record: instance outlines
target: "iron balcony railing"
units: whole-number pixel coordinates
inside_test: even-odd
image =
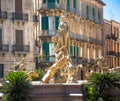
[[[95,39],[95,44],[97,44],[103,46],[104,44],[105,43],[101,40],[97,39]]]
[[[12,47],[12,51],[15,52],[30,52],[30,45],[13,45]]]
[[[1,11],[0,12],[0,19],[7,19],[7,12]]]
[[[17,20],[28,21],[28,14],[20,13],[22,14],[16,13],[12,13],[12,18],[13,20]]]
[[[89,42],[91,43],[95,43],[95,39],[91,37],[89,37]]]
[[[57,30],[41,30],[39,34],[39,37],[48,37],[55,36]]]
[[[35,23],[39,22],[39,18],[38,15],[34,15],[33,18],[33,22],[37,22]]]
[[[114,51],[108,51],[107,54],[108,55],[116,56],[116,52]]]
[[[58,3],[60,4],[56,3],[47,3],[43,4],[39,5],[39,6],[38,10],[42,10],[55,9],[55,8],[60,9],[66,10],[65,5],[65,4]]]
[[[0,52],[8,52],[9,50],[9,45],[5,44],[1,44],[0,47]]]
[[[86,42],[87,41],[87,37],[83,35],[78,34],[71,32],[69,34],[71,39],[80,40],[81,41],[85,41]]]

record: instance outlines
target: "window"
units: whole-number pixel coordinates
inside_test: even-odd
[[[98,11],[98,18],[100,21],[100,15],[101,17],[100,12],[100,11]]]
[[[55,35],[55,17],[49,17],[49,35]]]
[[[79,9],[82,14],[82,2],[80,0],[79,5]]]
[[[48,8],[55,8],[55,0],[48,0]]]
[[[43,50],[43,55],[45,58],[45,62],[53,62],[54,60],[55,59],[50,57],[54,55],[53,50],[54,46],[53,43],[44,42],[46,43],[44,43],[43,44],[43,48],[42,46]]]
[[[42,30],[48,30],[48,17],[44,16],[43,18],[42,16]]]
[[[87,4],[86,9],[86,17],[89,18],[89,6]]]
[[[73,50],[71,44],[70,47],[69,52],[72,57]]]
[[[1,0],[0,1],[0,12],[1,10]]]
[[[2,50],[2,29],[0,27],[0,50]]]
[[[16,45],[23,45],[23,30],[16,30]]]
[[[2,44],[2,29],[0,27],[0,44]]]
[[[59,23],[59,17],[57,15],[55,18],[56,25],[55,23],[56,29],[58,29]]]
[[[67,10],[70,11],[70,0],[67,0]]]
[[[16,35],[16,51],[20,51],[21,50],[22,52],[23,48],[23,30],[17,30],[15,31]]]
[[[48,30],[54,29],[58,29],[59,23],[59,17],[58,16],[54,17],[48,17],[44,16],[43,18],[42,16],[42,30],[46,30],[50,29]]]
[[[46,0],[43,0],[43,3],[46,3]]]
[[[95,17],[95,10],[96,9],[92,8],[92,16]]]
[[[57,0],[57,3],[59,3],[59,0]]]
[[[73,6],[75,9],[76,11],[76,0],[73,0]]]
[[[4,76],[4,64],[0,64],[0,78],[3,78]]]
[[[22,0],[15,0],[15,12],[21,14],[22,12]]]

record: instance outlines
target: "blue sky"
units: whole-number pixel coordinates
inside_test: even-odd
[[[105,6],[104,7],[104,18],[110,20],[114,20],[118,22],[120,22],[120,0],[101,0],[107,5]]]

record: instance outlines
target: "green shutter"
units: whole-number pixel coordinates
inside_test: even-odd
[[[92,15],[94,18],[95,15],[94,8],[92,8]]]
[[[59,3],[59,0],[57,0],[57,3]]]
[[[45,43],[47,42],[43,43],[43,54],[44,56],[48,56],[49,54],[49,43]]]
[[[70,11],[70,0],[67,0],[67,10]]]
[[[45,56],[46,63],[47,62],[49,62],[49,43],[45,42],[44,44],[43,42],[43,56]]]
[[[79,55],[78,57],[79,53],[79,49],[80,48],[76,47],[76,53],[77,61],[78,63],[78,59]]]
[[[89,18],[89,6],[87,4],[86,9],[86,17]]]
[[[60,21],[59,16],[56,16],[55,19],[55,25],[57,30],[59,26],[59,19]]]
[[[78,57],[79,48],[77,46],[76,49],[76,56]]]
[[[42,17],[42,30],[48,30],[48,17]]]
[[[73,4],[76,11],[76,0],[73,0]]]
[[[55,8],[55,0],[48,0],[48,8],[53,9],[51,8]]]
[[[76,56],[76,46],[74,46],[74,56]]]
[[[92,12],[93,20],[95,20],[95,10],[96,9],[92,8]]]
[[[46,3],[46,0],[43,0],[43,3]]]
[[[100,24],[100,11],[98,11],[98,20]]]
[[[98,11],[98,19],[100,19],[100,11]]]
[[[70,44],[70,55],[72,55],[72,46]]]

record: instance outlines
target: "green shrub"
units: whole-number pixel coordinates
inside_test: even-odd
[[[28,77],[26,73],[24,72],[16,71],[18,72],[12,72],[7,75],[5,79],[6,79],[6,82],[3,83],[2,91],[3,95],[3,101],[28,101],[29,97],[29,92],[31,85],[29,80],[27,80],[27,76]]]

